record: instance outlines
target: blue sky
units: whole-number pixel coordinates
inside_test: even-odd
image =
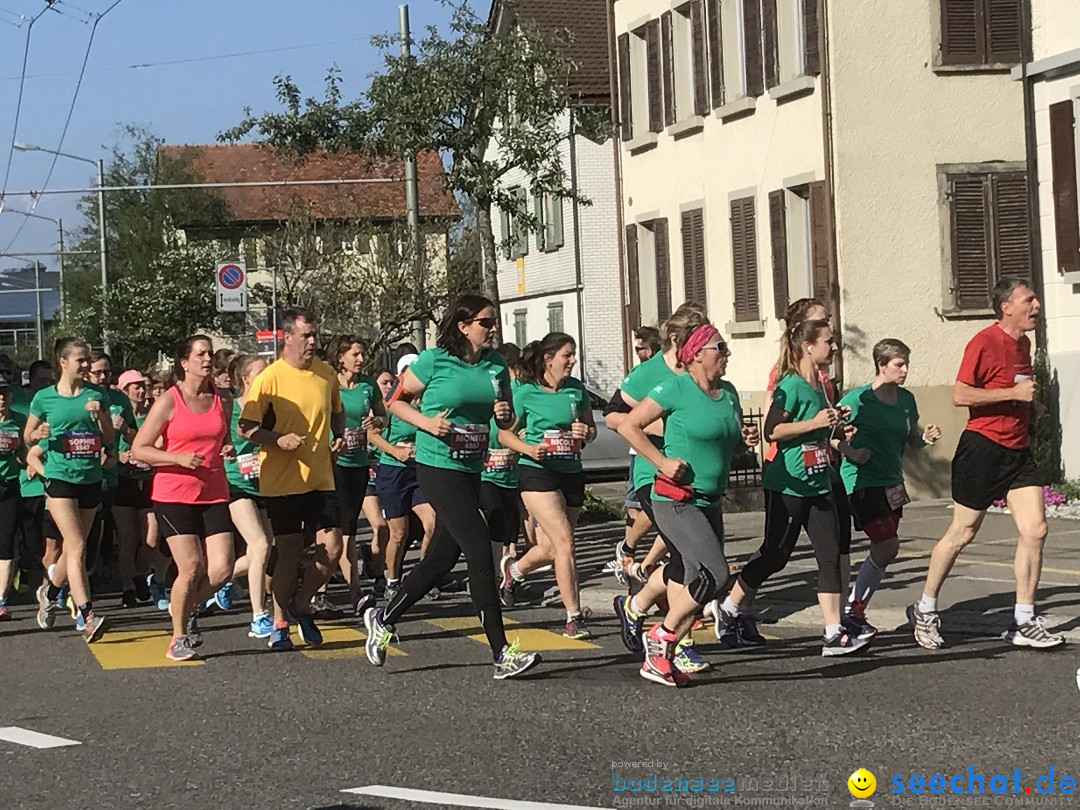
[[[279,73],[290,73],[308,94],[320,95],[327,66],[337,65],[342,71],[346,99],[359,94],[382,62],[368,41],[371,35],[398,29],[398,0],[215,0],[123,0],[98,23],[80,92],[61,151],[95,159],[106,156],[124,123],[141,123],[171,143],[208,143],[241,119],[246,104],[258,112],[277,108],[271,80]],[[59,0],[33,25],[16,139],[57,150],[91,30],[87,13],[104,11],[114,0]],[[33,16],[44,6],[43,0],[0,0],[0,182],[7,170],[28,26],[14,27],[19,15]],[[41,190],[50,169],[51,155],[14,151],[6,188],[10,191]],[[56,226],[48,221],[28,220],[9,252],[56,250]],[[62,158],[56,164],[48,188],[73,188],[93,185],[93,168],[87,164]],[[438,0],[409,0],[414,34],[432,23],[443,30],[451,14]],[[76,226],[76,195],[45,195],[37,203],[34,213],[65,220],[66,231]],[[7,213],[0,215],[0,253],[5,251],[25,217]],[[28,211],[30,198],[10,196],[4,207]],[[19,265],[19,260],[0,255],[0,269]],[[472,0],[478,14],[486,14],[489,0]],[[197,59],[180,64],[133,68],[129,66]],[[264,53],[216,59],[205,58],[263,50]],[[51,268],[53,257],[40,257]]]

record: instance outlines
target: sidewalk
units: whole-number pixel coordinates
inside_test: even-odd
[[[940,596],[943,634],[958,633],[988,636],[1002,633],[1010,623],[1015,594],[1012,563],[1016,529],[1009,515],[988,514],[976,541],[961,555]],[[905,608],[919,598],[931,550],[952,520],[949,501],[926,501],[907,506],[901,527],[902,549],[867,611],[869,620],[885,632],[906,626]],[[1039,594],[1038,611],[1047,616],[1047,628],[1063,633],[1070,641],[1080,643],[1080,521],[1051,518]],[[822,623],[815,596],[816,566],[808,539],[803,535],[787,568],[766,583],[754,604],[761,624],[819,629]],[[577,538],[578,560],[582,604],[601,617],[611,615],[613,597],[625,592],[610,575],[601,571],[623,531],[621,523],[580,528]],[[725,516],[728,559],[741,566],[760,544],[765,517],[760,511]],[[865,558],[869,541],[860,533],[854,535],[851,558],[854,569]],[[535,583],[555,595],[553,578],[547,574]]]

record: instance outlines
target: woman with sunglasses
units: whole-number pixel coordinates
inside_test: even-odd
[[[450,573],[464,551],[467,562],[471,597],[493,655],[496,680],[517,677],[539,664],[539,654],[520,652],[517,642],[507,644],[496,585],[491,534],[481,514],[480,494],[481,476],[489,443],[489,425],[493,412],[501,429],[513,424],[509,374],[504,360],[491,346],[497,328],[494,303],[478,295],[464,295],[449,307],[440,324],[437,348],[424,351],[403,374],[396,394],[399,398],[388,407],[392,415],[417,426],[416,466],[419,483],[430,498],[437,516],[436,531],[427,555],[403,581],[398,593],[385,610],[370,607],[365,614],[367,657],[372,664],[382,667],[395,626],[408,609],[432,589],[440,578]],[[420,410],[415,410],[400,397],[422,397]]]

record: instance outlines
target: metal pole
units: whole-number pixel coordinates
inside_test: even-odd
[[[39,360],[43,359],[44,329],[42,310],[40,280],[40,262],[35,261],[35,277],[36,319],[37,356]]]
[[[57,220],[58,228],[58,248],[59,290],[62,320],[63,319],[66,325],[68,319],[68,314],[66,306],[65,288],[64,281],[64,237],[62,223],[62,217]]]
[[[272,296],[272,341],[274,358],[276,359],[277,355],[277,331],[278,327],[277,314],[277,289],[278,283],[277,270],[276,265],[273,269]]]
[[[415,156],[410,154],[404,161],[406,204],[409,230],[412,247],[418,309],[422,299],[424,290],[422,243],[419,220],[419,202],[417,168]],[[406,59],[411,58],[411,35],[408,4],[401,4],[399,8],[400,38],[401,56]],[[414,341],[418,349],[423,350],[426,346],[426,330],[424,320],[418,317],[414,324]]]
[[[103,349],[106,354],[110,353],[110,348],[107,330],[108,316],[107,298],[108,288],[107,255],[105,221],[104,172],[104,165],[103,160],[97,160],[98,186],[99,251],[100,255],[101,289],[102,298],[101,313],[102,339]]]

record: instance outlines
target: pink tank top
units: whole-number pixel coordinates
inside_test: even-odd
[[[197,453],[203,457],[202,466],[192,470],[177,466],[157,467],[152,480],[151,499],[164,503],[202,504],[228,502],[228,486],[221,451],[228,434],[228,427],[220,397],[215,393],[213,404],[210,410],[203,414],[196,414],[189,410],[178,387],[174,385],[170,390],[174,405],[174,414],[162,430],[163,448],[166,452],[182,454]]]

